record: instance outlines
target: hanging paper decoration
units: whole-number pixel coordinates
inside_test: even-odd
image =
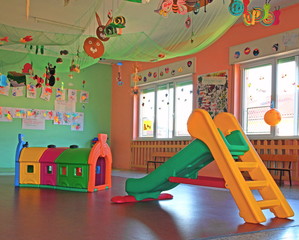
[[[191,20],[192,19],[188,16],[186,20],[185,19],[185,24],[186,28],[190,28],[191,24],[192,24]]]
[[[73,89],[68,89],[68,100],[71,101],[75,101],[76,103],[77,99],[77,91]]]
[[[238,0],[232,0],[229,6],[229,10],[230,14],[231,14],[235,16],[241,16],[243,14],[244,10],[244,5],[242,1]]]
[[[133,94],[138,94],[139,92],[139,91],[137,84],[138,80],[139,82],[139,78],[138,71],[139,73],[139,68],[137,64],[135,64],[134,67],[134,73],[133,78],[134,86],[132,90]]]
[[[61,50],[60,53],[60,55],[68,55],[68,51],[66,50]]]
[[[51,65],[53,64],[48,63],[48,66],[46,66],[46,85],[53,86],[55,85],[55,76],[56,66]]]
[[[268,17],[263,19],[260,23],[264,26],[269,26],[273,25],[274,21],[275,21],[275,17],[273,13],[274,12],[268,12]]]
[[[7,37],[0,38],[0,41],[3,41],[8,42],[8,37],[6,36]]]
[[[65,91],[61,88],[57,88],[56,91],[55,99],[60,101],[64,101],[65,99]]]
[[[3,43],[3,41],[8,42],[8,37],[2,37],[4,38],[0,38],[0,45],[4,44]]]
[[[26,36],[20,39],[21,44],[22,43],[26,43],[33,40],[32,36]]]
[[[7,81],[7,76],[0,73],[0,87],[4,87],[8,86]]]
[[[70,72],[75,72],[80,73],[80,65],[79,64],[75,64],[74,61],[75,63],[74,58],[71,63],[70,70]]]
[[[106,36],[105,32],[105,28],[113,21],[112,17],[109,18],[106,24],[107,25],[103,25],[100,18],[98,14],[96,12],[96,19],[98,23],[98,26],[96,30],[96,34],[98,38],[102,41],[108,41],[109,39],[110,38]]]
[[[106,35],[110,37],[120,35],[122,34],[122,29],[126,27],[125,26],[126,22],[125,17],[121,16],[118,16],[114,18],[112,23],[111,23],[107,26],[106,27],[104,31]]]
[[[26,84],[26,75],[22,74],[24,73],[20,73],[13,71],[9,71],[7,75],[8,80],[9,80],[11,88],[12,87],[16,87],[25,86]]]
[[[27,84],[26,89],[27,87],[27,95],[26,93],[27,98],[36,98],[36,86],[33,84]]]
[[[124,82],[122,81],[121,74],[121,66],[124,65],[120,62],[117,63],[118,67],[117,79],[117,83],[119,86],[123,85]]]
[[[275,21],[274,19],[273,25],[278,25],[280,21],[279,16],[280,18],[281,10],[280,12],[280,7],[277,7],[273,12],[273,13],[275,17]]]
[[[104,46],[102,42],[97,38],[93,37],[88,37],[84,42],[84,47],[83,45],[84,50],[88,56],[95,58],[98,58],[102,56],[104,52]]]
[[[22,73],[29,75],[33,75],[33,67],[31,63],[28,63],[24,64],[22,71]]]
[[[264,19],[268,18],[268,15],[271,7],[270,2],[272,0],[266,0],[265,4],[264,5]]]
[[[60,64],[64,62],[63,61],[62,58],[57,58],[56,61],[56,63]]]
[[[275,25],[279,24],[279,18],[280,12],[279,8],[275,8],[275,11],[273,12],[270,11],[271,6],[269,4],[271,0],[266,0],[266,2],[263,8],[257,7],[253,7],[252,11],[244,10],[243,17],[243,21],[246,26],[250,26],[255,25],[255,23],[259,22],[264,26],[268,26]],[[245,0],[244,1],[244,5],[245,4]]]
[[[163,0],[159,8],[153,12],[159,13],[162,16],[167,17],[168,13],[173,12],[173,13],[177,13],[183,15],[187,14],[189,12],[194,12],[194,14],[198,14],[200,7],[207,7],[205,6],[213,1],[214,0]]]
[[[42,87],[42,90],[40,98],[44,100],[49,101],[51,97],[52,93],[52,88],[50,87],[45,86],[47,87]]]
[[[23,96],[23,93],[24,87],[15,87],[13,88],[12,89],[12,96],[15,97]]]
[[[8,96],[9,94],[10,86],[6,86],[4,87],[0,87],[0,95],[3,95]]]
[[[247,13],[248,11],[248,6],[250,2],[250,0],[243,0],[244,9],[244,13]]]
[[[36,75],[32,78],[37,81],[36,88],[38,88],[42,87],[42,85],[44,82],[43,78],[40,77]]]
[[[89,93],[86,91],[81,91],[80,96],[80,103],[88,103],[89,101]]]

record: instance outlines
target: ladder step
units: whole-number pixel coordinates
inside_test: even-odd
[[[268,186],[268,182],[266,181],[246,181],[247,184],[250,189],[260,189]]]
[[[237,167],[241,170],[239,171],[249,171],[253,169],[256,169],[258,166],[259,165],[255,162],[236,162]]]
[[[281,205],[280,204],[279,200],[260,200],[262,201],[257,201],[258,205],[261,209],[268,209],[274,207]]]

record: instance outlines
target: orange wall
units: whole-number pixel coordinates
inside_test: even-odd
[[[209,47],[202,51],[194,55],[167,60],[156,63],[138,63],[142,71],[151,68],[163,65],[191,57],[196,57],[196,72],[195,76],[202,74],[224,70],[228,70],[229,74],[229,111],[238,114],[239,91],[238,83],[234,77],[233,67],[229,65],[229,47],[272,35],[299,28],[298,14],[299,10],[299,3],[290,7],[281,10],[280,20],[280,24],[275,26],[266,27],[259,24],[247,27],[243,23],[237,24],[230,29],[217,41]],[[118,66],[113,66],[112,101],[111,144],[113,159],[113,167],[121,169],[130,169],[130,144],[133,134],[133,95],[131,94],[130,77],[133,72],[133,68],[134,62],[124,62],[121,68],[121,75],[124,82],[122,86],[117,85],[117,78]],[[219,171],[212,165],[203,171],[204,175],[218,175]]]

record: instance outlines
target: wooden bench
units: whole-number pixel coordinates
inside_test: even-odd
[[[260,158],[262,159],[266,166],[269,171],[278,171],[279,173],[279,182],[281,186],[282,181],[282,177],[284,172],[288,172],[290,186],[292,186],[292,179],[291,175],[292,167],[292,163],[296,162],[298,161],[298,157],[295,155],[290,155],[274,154],[276,155],[268,154],[259,154]]]
[[[173,157],[177,152],[152,152],[151,156],[152,160],[147,161],[147,174],[148,172],[149,164],[154,164],[154,165],[155,170],[157,166],[156,165],[158,164],[162,164],[169,158]]]

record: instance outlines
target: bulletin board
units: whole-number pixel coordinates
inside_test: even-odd
[[[17,118],[22,118],[22,129],[26,129],[45,130],[45,121],[53,121],[53,125],[69,125],[72,131],[83,131],[84,127],[84,112],[76,112],[76,103],[79,96],[80,100],[80,103],[88,103],[89,99],[89,91],[80,91],[73,89],[66,89],[47,86],[43,86],[41,89],[39,98],[46,101],[50,101],[51,97],[55,99],[53,109],[38,109],[22,108],[3,106],[0,105],[0,122],[10,122]],[[0,87],[0,95],[18,97],[24,96],[27,98],[37,98],[37,87],[33,84],[27,84],[27,85],[15,87],[8,85],[4,87]]]

